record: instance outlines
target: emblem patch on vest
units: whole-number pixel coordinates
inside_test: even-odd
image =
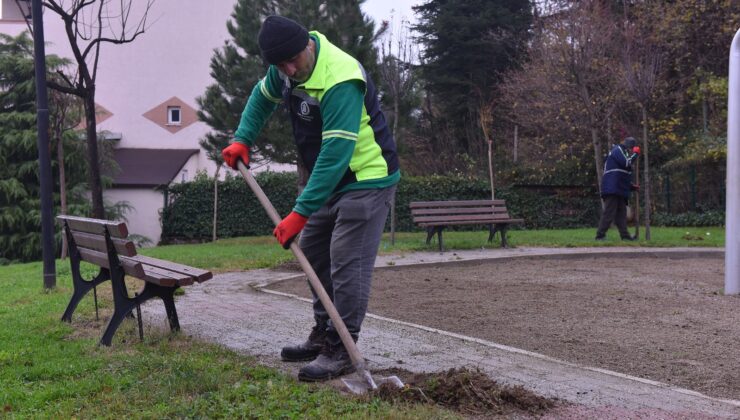
[[[311,113],[309,105],[306,101],[302,101],[299,106],[299,108],[298,117],[307,122],[311,122],[314,119]]]

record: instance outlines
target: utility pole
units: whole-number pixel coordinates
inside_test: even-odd
[[[43,22],[42,9],[42,0],[32,0],[32,13],[34,48],[34,58],[36,97],[39,163],[40,168],[41,217],[43,268],[43,280],[45,289],[51,289],[55,287],[56,283],[54,241],[53,209],[50,146],[48,133],[49,125],[49,115],[47,89]]]
[[[726,190],[725,255],[725,287],[724,292],[727,296],[740,294],[740,239],[737,234],[740,230],[740,218],[737,214],[740,210],[740,182],[738,178],[740,174],[740,120],[737,115],[740,110],[740,29],[735,35],[731,45],[729,60],[728,107]]]

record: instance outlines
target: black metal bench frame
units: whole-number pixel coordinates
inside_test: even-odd
[[[141,304],[155,297],[160,298],[163,302],[171,331],[175,332],[181,330],[174,300],[174,293],[182,285],[191,284],[195,281],[204,281],[212,277],[212,273],[183,266],[180,267],[197,273],[186,282],[187,277],[169,273],[181,281],[162,281],[158,284],[148,277],[144,270],[145,264],[127,259],[123,262],[111,235],[110,227],[104,224],[109,222],[96,219],[73,218],[66,216],[59,216],[59,220],[63,222],[65,235],[67,239],[73,284],[73,294],[61,319],[63,321],[72,323],[72,315],[82,298],[91,290],[95,291],[96,286],[108,280],[111,280],[114,309],[99,344],[110,346],[115,332],[126,317],[132,315],[133,309],[137,309],[140,338],[143,338],[140,309]],[[67,219],[75,219],[101,222],[107,250],[105,257],[99,256],[92,262],[90,256],[83,257],[82,252],[75,239]],[[144,281],[144,288],[132,298],[129,294],[125,281],[126,273]],[[84,279],[80,270],[81,260],[100,266],[100,271],[95,277],[89,280]],[[179,265],[159,260],[147,258],[151,261],[158,261],[171,267]],[[155,267],[149,267],[158,271],[160,280],[162,280],[161,274],[168,271]],[[123,230],[123,237],[127,236],[125,225],[121,224],[117,227]],[[124,244],[134,251],[132,242]],[[95,303],[97,315],[97,294],[95,294]]]
[[[435,201],[411,202],[410,207],[414,223],[425,229],[427,233],[426,244],[430,245],[432,239],[436,233],[438,239],[439,251],[443,253],[444,249],[442,233],[446,226],[461,225],[487,225],[489,229],[488,243],[491,243],[496,233],[500,233],[502,248],[508,248],[506,233],[510,224],[518,224],[523,223],[524,219],[516,219],[509,217],[507,208],[504,200],[462,200],[460,201]]]

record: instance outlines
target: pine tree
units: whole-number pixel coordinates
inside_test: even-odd
[[[0,263],[35,260],[41,258],[41,239],[40,188],[36,123],[35,90],[33,75],[32,42],[29,35],[25,32],[16,37],[0,34]],[[84,175],[81,171],[84,167],[83,155],[74,144],[68,142],[70,160],[78,159],[75,163],[68,165],[68,183],[72,190],[77,190]],[[50,71],[54,71],[63,62],[56,57],[48,56],[47,61]],[[57,172],[57,162],[53,162],[53,173]],[[54,191],[58,191],[58,180],[55,180]],[[73,199],[72,208],[78,207]],[[58,196],[54,199],[58,204]]]
[[[459,152],[471,152],[471,143],[480,136],[480,129],[478,125],[479,107],[491,100],[504,72],[515,66],[520,54],[525,48],[532,20],[532,2],[527,0],[469,0],[464,2],[448,0],[431,0],[413,8],[419,18],[419,23],[414,28],[419,34],[419,40],[425,47],[422,53],[422,76],[424,85],[431,97],[435,120],[443,122],[448,130],[445,134],[454,138],[444,139],[448,148],[455,147],[450,142],[458,141]],[[442,126],[434,132],[445,132]]]
[[[257,38],[263,18],[271,14],[279,14],[298,21],[310,30],[319,30],[333,43],[360,61],[370,74],[377,68],[377,53],[373,43],[375,36],[373,22],[364,16],[360,8],[362,1],[348,0],[238,0],[231,18],[227,23],[228,31],[232,38],[221,48],[216,50],[211,60],[211,75],[216,82],[208,87],[202,97],[198,98],[199,118],[214,129],[200,143],[219,164],[221,149],[225,147],[232,138],[247,100],[255,84],[266,73],[267,65],[261,58]],[[293,143],[289,119],[272,117],[255,143],[254,156],[280,163],[296,163],[297,156]],[[275,114],[284,112],[281,107]]]

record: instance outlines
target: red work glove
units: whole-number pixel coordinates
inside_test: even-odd
[[[284,249],[289,249],[292,242],[304,227],[307,222],[308,218],[294,211],[293,211],[279,223],[274,230],[273,234],[277,239]]]
[[[639,184],[632,184],[631,186],[631,190],[635,191],[639,191],[640,189],[640,188]]]
[[[222,150],[222,156],[226,164],[233,169],[238,169],[237,164],[238,160],[242,160],[242,161],[247,167],[249,164],[249,147],[241,143],[237,142],[234,142]]]
[[[634,146],[632,150],[632,152],[639,155],[641,152],[641,150],[639,146]]]

